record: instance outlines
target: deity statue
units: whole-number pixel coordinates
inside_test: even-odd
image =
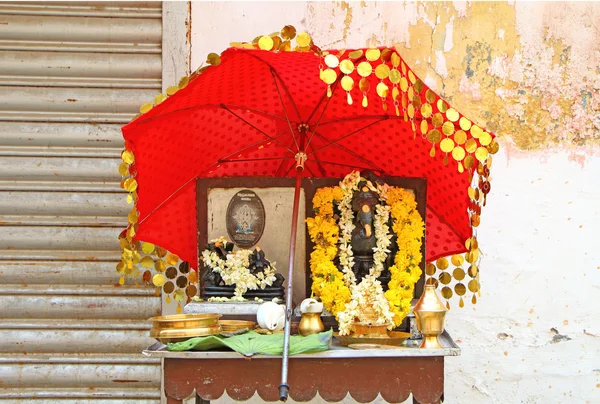
[[[224,297],[229,298],[233,296],[235,287],[226,283],[222,276],[217,272],[207,269],[203,277],[203,298],[218,297]],[[283,285],[285,278],[277,272],[274,276],[275,280],[268,286],[252,290],[247,290],[243,297],[251,300],[257,298],[268,300],[275,298],[282,299],[284,292]],[[257,247],[248,255],[248,270],[251,275],[256,276],[272,265],[270,261],[266,259],[264,251]],[[216,257],[221,260],[226,260],[227,256],[234,253],[234,243],[226,241],[214,241],[209,243],[206,251],[216,253]]]
[[[375,208],[379,201],[378,193],[369,189],[363,180],[359,185],[359,190],[355,192],[352,201],[352,209],[354,213],[354,223],[355,227],[352,233],[351,245],[354,257],[354,263],[353,270],[358,281],[368,274],[374,263],[373,250],[376,246],[376,239],[374,231]],[[380,277],[380,279],[385,287],[389,281],[390,275],[388,268],[393,264],[391,258],[395,254],[389,254],[385,264],[385,269]],[[377,179],[372,173],[367,172],[362,175],[374,184]],[[390,249],[395,252],[396,243],[394,238]],[[391,219],[389,225],[391,228]]]

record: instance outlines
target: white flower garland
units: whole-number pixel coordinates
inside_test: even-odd
[[[255,275],[250,272],[249,267],[249,257],[253,252],[250,250],[240,250],[227,254],[225,261],[219,257],[216,252],[208,250],[203,250],[202,257],[205,265],[214,272],[219,274],[226,285],[235,285],[235,289],[234,296],[235,300],[244,300],[243,295],[248,290],[263,289],[268,286],[271,286],[276,279],[275,274],[275,263],[272,263],[261,272]],[[228,241],[223,237],[211,241],[211,243],[225,243]]]
[[[376,214],[374,220],[376,243],[376,247],[373,249],[374,253],[374,264],[369,273],[375,278],[379,277],[383,271],[384,267],[384,263],[390,251],[388,248],[391,243],[392,233],[390,235],[388,223],[391,207],[386,205],[377,205],[376,206]]]
[[[356,277],[352,270],[354,263],[353,253],[351,247],[352,232],[355,227],[353,223],[354,216],[351,207],[351,203],[354,191],[358,189],[358,184],[360,181],[360,176],[358,172],[354,171],[344,178],[340,183],[340,187],[344,193],[339,205],[341,216],[339,222],[340,233],[339,234],[339,259],[344,277],[344,282],[347,287],[356,284]]]
[[[355,275],[352,270],[354,263],[353,253],[350,245],[353,231],[355,227],[353,223],[354,216],[351,207],[351,203],[354,191],[358,190],[358,185],[362,179],[358,171],[353,171],[340,182],[340,187],[344,194],[338,206],[341,213],[339,224],[340,231],[339,240],[339,258],[346,286],[350,287],[351,295],[351,300],[346,306],[345,311],[338,314],[340,333],[344,335],[349,333],[351,325],[357,317],[361,321],[369,321],[362,312],[364,308],[371,307],[378,316],[377,323],[381,324],[388,323],[393,324],[393,314],[390,309],[388,301],[385,296],[381,282],[377,279],[381,274],[384,268],[384,263],[390,251],[388,248],[391,243],[392,234],[390,234],[388,224],[391,206],[376,204],[374,222],[376,242],[374,249],[374,263],[369,274],[357,285]],[[376,188],[370,181],[366,180],[366,185],[370,190],[378,193],[381,201],[386,202],[388,186],[377,184]]]

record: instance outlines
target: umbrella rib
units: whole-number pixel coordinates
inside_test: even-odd
[[[315,176],[313,172],[310,167],[309,167],[305,165],[305,169],[309,171],[310,175],[310,176],[314,178]]]
[[[275,157],[273,158],[257,158],[235,159],[221,159],[220,158],[219,163],[242,162],[248,162],[265,161],[286,160],[294,160],[294,158],[292,157]]]
[[[322,175],[325,176],[325,171],[320,162],[319,158],[315,155],[314,154],[314,159]],[[314,151],[314,146],[312,145],[310,145],[310,149]],[[306,151],[308,152],[308,147],[307,145]]]
[[[289,175],[289,174],[294,167],[294,164],[292,164],[286,173],[283,175],[284,177]],[[283,167],[283,163],[282,161],[282,165]]]
[[[282,158],[282,160],[279,166],[275,172],[275,176],[279,176],[279,174],[285,162],[285,160],[290,158],[291,157],[295,159],[296,154],[294,152],[290,151],[290,153],[293,155],[289,157],[286,157]],[[291,148],[291,145],[290,146]]]
[[[323,109],[319,118],[316,123],[314,129],[309,138],[306,146],[310,145],[311,141],[315,134],[317,129],[318,128],[328,106],[330,102],[333,97],[333,94],[337,88],[337,81],[336,84],[332,90],[332,96],[328,98],[327,102],[323,108]],[[311,115],[312,116],[316,111],[318,107],[318,104],[317,106]]]
[[[315,107],[309,116],[307,120],[308,123],[312,118],[316,112],[319,108],[325,98],[330,98],[332,97],[327,97],[327,93],[325,91],[317,103]],[[337,85],[337,82],[334,84]],[[326,110],[326,107],[325,108]]]
[[[226,105],[222,104],[221,108],[222,108],[227,111],[231,114],[239,119],[265,136],[269,139],[274,141],[276,143],[285,148],[292,153],[294,153],[293,151],[282,144],[277,140],[268,134],[246,120],[228,108],[227,107]]]
[[[256,142],[241,149],[223,158],[218,160],[214,163],[199,172],[180,186],[179,188],[172,193],[166,198],[149,213],[145,218],[140,221],[140,224],[153,214],[167,202],[172,198],[182,189],[194,180],[203,173],[206,172],[220,164],[227,163],[231,157],[247,150],[253,148],[262,144],[269,141],[269,139],[265,139],[258,142]],[[278,135],[275,137],[279,137],[287,134],[287,131]],[[273,158],[276,160],[285,159],[285,156],[280,158]],[[267,159],[256,159],[259,160],[269,160]],[[235,159],[230,161],[236,161]]]
[[[260,58],[254,54],[250,52],[246,52],[246,56],[247,55],[256,59],[260,61],[269,67],[274,74],[276,74],[282,84],[284,90],[288,96],[292,104],[299,119],[301,118],[299,111],[293,99],[289,90],[273,66],[272,66],[264,60]],[[364,55],[354,61],[357,65],[361,61],[365,59]],[[322,98],[313,111],[310,116],[311,117],[316,111],[321,103],[323,98]],[[340,80],[342,76],[339,76],[336,81],[336,87]],[[311,119],[309,118],[306,122],[307,122]]]
[[[331,96],[327,96],[328,100],[326,105],[324,107],[312,133],[308,141],[309,145],[314,136],[322,118],[334,94],[337,89],[342,77],[344,77],[341,75],[336,78],[331,89]],[[314,115],[321,104],[324,96],[327,94],[325,93],[323,97],[319,101],[310,116],[310,119]],[[364,60],[365,56],[363,55],[354,62],[358,65],[359,61]]]
[[[385,115],[358,115],[360,116],[349,117],[325,122],[320,124],[323,126],[337,123],[342,122],[360,120],[370,119],[391,120],[403,120],[405,116]],[[432,121],[428,117],[427,121]]]
[[[209,104],[212,106],[221,107],[219,106],[225,105],[229,108],[241,108],[247,111],[259,113],[270,117],[284,121],[286,120],[280,116],[261,110],[254,108],[250,108],[246,106],[234,104],[228,104],[222,103],[224,104]]]
[[[278,77],[274,71],[271,67],[270,71],[272,75],[277,92],[281,103],[282,109],[285,115],[286,120],[288,124],[292,138],[296,147],[298,151],[300,151],[300,147],[299,146],[290,120],[281,94],[277,80]]]
[[[263,139],[262,141],[256,142],[236,151],[235,153],[232,153],[222,159],[220,159],[214,164],[209,167],[210,168],[214,167],[215,165],[219,164],[224,160],[229,159],[233,156],[243,152],[249,149],[259,146],[264,143],[269,141],[271,139]],[[287,134],[287,130],[285,133],[278,134],[275,138],[277,138]]]
[[[281,163],[277,169],[275,173],[275,176],[279,176],[279,173],[283,166],[285,161],[284,160],[283,158],[281,162]],[[292,157],[296,156],[294,155],[296,154],[292,152]]]
[[[275,69],[273,66],[268,63],[263,59],[260,58],[254,54],[250,52],[246,52],[246,56],[247,55],[256,59],[265,64],[269,68],[272,73],[272,74],[276,75],[279,80],[282,84],[281,84],[289,99],[296,113],[299,120],[301,120],[301,117],[298,109],[293,99],[289,90],[285,85],[279,74]]]
[[[315,107],[315,108],[312,113],[311,113],[307,122],[311,120],[313,115],[315,114],[322,102],[325,97],[326,97],[327,93],[325,92]],[[340,82],[343,75],[339,75],[336,79],[332,87],[332,96],[327,98],[329,98],[329,99],[333,98],[333,94],[337,88],[337,87]],[[359,65],[359,62],[363,61],[367,58],[363,55],[354,61],[355,65]],[[327,105],[326,105],[323,111],[327,108]]]
[[[138,124],[144,124],[153,121],[153,120],[162,118],[178,112],[183,112],[192,110],[196,109],[211,108],[220,108],[224,105],[228,107],[235,108],[241,108],[247,111],[258,113],[272,118],[280,120],[285,121],[285,119],[281,117],[265,111],[240,105],[234,104],[226,104],[222,103],[220,104],[211,104],[197,105],[179,109],[172,111],[156,116],[148,118],[139,121],[132,121]]]
[[[336,143],[332,142],[329,140],[324,136],[318,133],[317,132],[317,136],[324,139],[325,141],[329,141],[331,143],[328,145],[333,145],[339,148],[345,152],[350,154],[371,166],[371,169],[375,169],[375,170],[380,172],[385,173],[385,170],[382,169],[373,163],[369,160],[357,153],[343,146]],[[321,150],[326,147],[328,146],[324,146]]]
[[[335,146],[341,147],[343,147],[338,144],[338,142],[356,134],[357,133],[366,129],[370,127],[388,119],[389,119],[386,115],[379,120],[371,123],[350,133],[340,138],[335,141],[332,141],[326,138],[324,139],[331,143],[315,150],[310,154],[312,155],[319,151],[320,151],[332,145],[337,145]],[[318,136],[322,137],[324,136],[320,135]]]
[[[383,175],[387,175],[386,171],[375,166],[367,167],[362,167],[354,165],[348,164],[338,163],[324,160],[320,160],[322,164],[337,165],[335,166],[354,168],[377,171],[381,174]]]

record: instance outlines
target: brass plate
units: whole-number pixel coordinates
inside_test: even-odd
[[[369,349],[397,349],[398,347],[390,345],[375,344],[361,343],[356,343],[354,344],[349,344],[348,347],[352,349],[362,350]]]
[[[162,343],[175,342],[183,341],[191,338],[215,335],[219,334],[221,331],[221,327],[218,325],[214,326],[185,329],[162,329],[162,330],[153,328],[150,332],[150,336],[158,340]]]
[[[219,324],[221,327],[222,332],[226,333],[233,332],[244,329],[254,329],[256,323],[252,321],[236,320],[219,320]]]
[[[339,333],[334,333],[333,336],[339,341],[341,345],[345,346],[349,346],[351,344],[371,344],[384,345],[401,346],[403,342],[411,336],[411,333],[401,332],[389,332],[389,338],[367,338],[351,336],[340,336]]]
[[[178,314],[174,315],[153,317],[148,320],[153,321],[153,328],[162,329],[192,329],[196,328],[214,326],[218,325],[218,320],[221,316],[221,314]]]

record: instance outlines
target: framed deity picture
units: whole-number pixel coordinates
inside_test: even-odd
[[[287,278],[292,214],[295,179],[289,178],[227,177],[225,178],[209,178],[197,180],[197,219],[200,278],[200,286],[202,297],[204,276],[207,270],[202,262],[202,252],[211,240],[221,237],[225,237],[234,244],[236,249],[250,249],[261,248],[268,260],[276,266],[276,272]],[[299,303],[305,297],[306,283],[305,269],[307,266],[306,253],[305,208],[306,204],[304,187],[308,185],[305,180],[301,194],[295,255],[293,289],[294,303]]]

